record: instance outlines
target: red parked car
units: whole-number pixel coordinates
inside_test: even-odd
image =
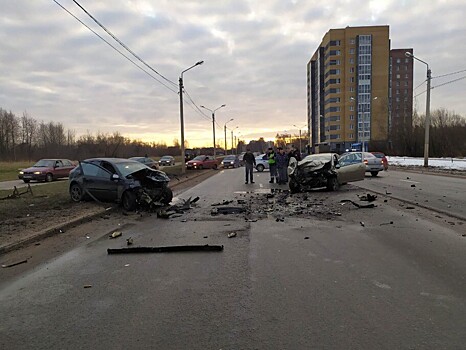
[[[380,159],[381,159],[384,169],[384,170],[388,170],[388,161],[384,153],[380,152],[371,152],[373,155]]]
[[[219,163],[217,160],[210,156],[203,155],[199,155],[194,158],[186,163],[187,170],[188,169],[204,169],[208,168],[217,169],[219,165]]]
[[[42,159],[35,164],[31,167],[26,169],[21,170],[18,175],[18,178],[23,180],[25,183],[29,183],[31,180],[51,182],[52,181],[61,178],[68,177],[71,170],[75,168],[75,166],[70,160],[66,159]]]

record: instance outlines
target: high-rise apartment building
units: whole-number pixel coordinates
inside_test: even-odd
[[[325,144],[330,146],[331,151],[341,152],[353,148],[353,144],[360,144],[360,148],[384,150],[388,147],[392,122],[390,117],[393,107],[391,101],[392,80],[390,74],[391,55],[389,33],[389,26],[348,27],[341,29],[332,29],[328,31],[307,65],[308,116],[310,132],[310,141],[313,151],[317,151],[319,145]],[[401,50],[392,50],[396,62]],[[406,88],[411,90],[412,101],[412,64],[411,66],[410,85]]]

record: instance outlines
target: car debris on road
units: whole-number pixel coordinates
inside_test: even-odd
[[[118,248],[108,248],[107,251],[108,254],[117,254],[140,253],[158,253],[181,252],[193,252],[200,251],[198,252],[210,251],[223,251],[224,247],[223,245],[210,245],[187,245],[175,246],[153,247],[140,247]]]

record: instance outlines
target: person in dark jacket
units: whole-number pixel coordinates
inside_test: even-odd
[[[298,161],[302,160],[301,159],[301,156],[299,151],[296,149],[294,145],[291,145],[291,149],[289,153],[288,154],[288,160],[289,160],[293,157]]]
[[[278,149],[278,153],[276,156],[277,171],[278,173],[277,183],[281,185],[282,184],[286,184],[288,181],[287,166],[288,168],[288,156],[283,149],[283,148],[279,147]]]
[[[243,157],[243,161],[245,165],[245,176],[246,176],[245,180],[245,184],[248,184],[249,179],[252,185],[254,183],[253,178],[253,170],[256,164],[255,158],[253,154],[251,153],[250,149],[247,149],[247,150]]]

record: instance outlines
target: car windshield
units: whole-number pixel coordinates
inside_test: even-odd
[[[120,173],[125,177],[128,175],[138,171],[142,169],[147,169],[149,168],[145,165],[141,163],[137,162],[124,162],[120,163],[114,163],[113,165],[117,167]]]
[[[171,160],[171,157],[169,156],[164,156],[160,159],[163,160]]]
[[[374,156],[378,158],[383,158],[385,155],[382,153],[373,153]]]
[[[223,159],[226,160],[235,160],[236,157],[234,156],[227,156]]]
[[[192,160],[199,161],[203,161],[205,158],[205,156],[197,156]]]
[[[53,167],[55,163],[55,160],[45,160],[43,159],[39,161],[32,167]]]

